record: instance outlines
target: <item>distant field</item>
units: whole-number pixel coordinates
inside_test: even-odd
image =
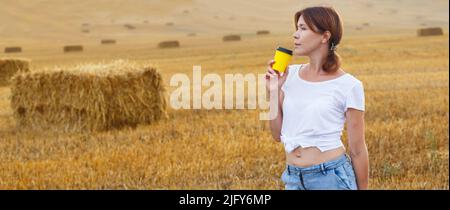
[[[59,134],[17,131],[9,103],[10,87],[0,87],[0,189],[211,189],[283,189],[280,177],[285,165],[283,146],[271,139],[268,122],[258,120],[260,110],[169,110],[170,119],[151,125],[141,125],[134,129],[125,129],[89,134]],[[366,93],[366,139],[370,156],[370,189],[449,189],[449,183],[449,73],[448,34],[438,37],[417,37],[413,34],[347,36],[338,50],[344,61],[343,69],[363,81]],[[105,61],[124,58],[141,63],[156,63],[168,87],[172,74],[178,73],[192,74],[192,65],[202,65],[202,74],[211,73],[244,73],[264,74],[267,60],[272,58],[275,47],[279,45],[291,47],[291,40],[286,35],[271,35],[262,37],[246,34],[241,42],[223,43],[220,36],[210,36],[206,38],[187,37],[179,38],[181,45],[178,49],[156,49],[159,39],[128,41],[105,47],[93,42],[84,44],[84,52],[73,54],[64,54],[58,45],[43,46],[34,44],[27,50],[14,56],[32,59],[31,69],[39,69],[56,66],[70,66],[79,63]],[[306,63],[306,58],[296,58],[293,63]],[[0,52],[0,56],[11,56]],[[347,143],[346,131],[343,137]],[[175,89],[169,87],[168,93]]]

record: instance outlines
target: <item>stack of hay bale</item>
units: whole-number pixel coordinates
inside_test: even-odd
[[[222,38],[224,42],[236,41],[240,41],[241,40],[241,36],[239,35],[234,34],[230,35],[223,36],[223,38]]]
[[[68,45],[63,47],[63,51],[66,53],[75,52],[79,52],[83,51],[83,46],[81,45]]]
[[[17,46],[14,46],[10,47],[5,47],[4,52],[5,53],[18,53],[22,52],[22,47]]]
[[[159,43],[158,44],[158,48],[176,48],[180,47],[180,44],[178,40],[170,40],[168,41],[163,41]]]
[[[124,24],[124,27],[131,30],[135,29],[136,27],[130,24]]]
[[[19,72],[28,72],[29,70],[29,63],[30,61],[25,59],[9,58],[1,58],[0,61],[0,86],[8,85],[10,83],[10,79],[14,76],[13,75]]]
[[[270,33],[270,31],[268,30],[260,30],[255,33],[258,35],[269,35]]]
[[[116,40],[112,39],[102,39],[101,42],[101,44],[108,45],[112,44],[116,44]]]
[[[11,105],[19,129],[36,130],[50,130],[58,132],[100,131],[127,126],[135,126],[142,123],[146,124],[167,118],[166,107],[165,90],[161,76],[154,67],[139,67],[135,63],[119,60],[108,64],[85,64],[66,69],[58,69],[46,70],[29,73],[18,74],[12,78],[11,99]]]
[[[438,36],[443,35],[443,29],[438,27],[432,27],[428,28],[424,28],[418,29],[417,34],[419,37],[426,36]]]

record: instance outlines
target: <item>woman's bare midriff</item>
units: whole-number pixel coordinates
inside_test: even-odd
[[[315,165],[332,160],[336,159],[342,155],[346,153],[344,147],[340,147],[335,149],[322,152],[316,147],[306,147],[308,148],[297,147],[295,150],[289,153],[286,153],[286,160],[287,164],[296,166],[301,167],[307,167]]]

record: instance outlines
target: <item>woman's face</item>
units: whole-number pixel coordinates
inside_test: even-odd
[[[298,56],[307,56],[313,51],[320,47],[321,43],[323,39],[323,35],[322,35],[311,30],[305,22],[302,14],[299,18],[299,19],[297,23],[298,30],[293,34],[294,40],[294,54]]]

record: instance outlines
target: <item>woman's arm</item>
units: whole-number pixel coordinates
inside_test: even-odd
[[[364,125],[364,112],[351,108],[350,107],[346,113],[347,123],[347,129],[348,137],[349,151],[356,177],[357,185],[360,190],[368,189],[369,177],[369,165],[368,152],[367,147],[365,142]]]
[[[287,67],[284,73],[280,73],[274,71],[272,67],[275,61],[271,59],[268,64],[266,75],[266,90],[269,97],[269,105],[270,113],[275,113],[276,117],[269,122],[272,136],[274,140],[279,142],[282,140],[280,139],[281,133],[282,121],[283,117],[282,106],[284,98],[284,93],[282,87],[287,78],[287,76],[289,73],[289,68]]]

